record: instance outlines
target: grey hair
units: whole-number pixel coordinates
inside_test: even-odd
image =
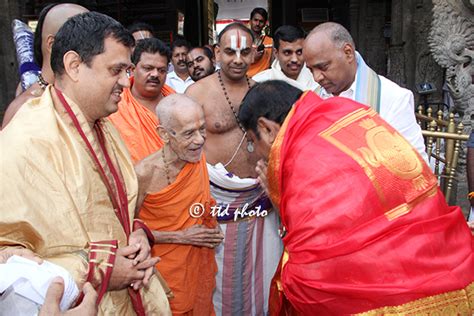
[[[310,32],[309,37],[314,34],[321,32],[327,33],[332,41],[336,47],[340,48],[347,43],[351,45],[355,48],[355,44],[353,39],[348,30],[340,24],[333,22],[327,22],[317,26]]]

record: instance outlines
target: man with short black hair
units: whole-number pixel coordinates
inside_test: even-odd
[[[202,47],[195,47],[190,50],[187,56],[187,63],[188,71],[191,77],[195,82],[208,76],[215,72],[215,59],[213,53],[208,47],[204,46]]]
[[[474,310],[474,242],[460,208],[456,206],[448,206],[435,177],[416,149],[372,109],[347,98],[335,97],[324,100],[311,91],[303,92],[282,81],[268,81],[255,85],[244,98],[239,111],[239,118],[254,143],[259,156],[268,161],[268,170],[264,176],[268,181],[270,197],[279,210],[285,248],[278,271],[273,280],[270,298],[270,315],[404,315],[414,313],[423,315],[454,314],[471,315]]]
[[[302,90],[309,90],[313,91],[319,86],[314,80],[311,73],[305,66],[303,55],[303,47],[305,36],[303,29],[288,25],[285,25],[278,28],[274,34],[273,40],[275,61],[274,59],[271,69],[263,71],[251,78],[257,82],[261,82],[269,80],[282,80]]]
[[[187,87],[194,83],[194,82],[189,73],[187,65],[187,55],[190,49],[190,44],[184,38],[179,38],[172,42],[171,49],[171,62],[173,66],[173,71],[169,72],[166,79],[166,84],[172,88],[178,93],[184,93]]]
[[[271,37],[264,33],[264,28],[268,20],[268,13],[264,8],[258,7],[253,9],[250,15],[250,19],[249,24],[254,39],[253,43],[253,47],[255,51],[254,55],[254,59],[248,70],[248,74],[251,78],[256,74],[269,68],[271,63],[272,55],[272,49],[273,41]]]
[[[151,232],[144,223],[135,219],[134,213],[138,190],[137,179],[128,152],[118,133],[106,117],[117,110],[122,90],[130,85],[126,72],[131,67],[130,52],[135,40],[122,25],[108,16],[95,12],[87,12],[75,16],[66,21],[56,35],[51,54],[51,65],[55,78],[54,86],[48,86],[42,96],[26,103],[6,129],[0,135],[1,148],[11,148],[9,153],[1,156],[1,192],[3,207],[9,211],[0,213],[0,247],[21,247],[30,249],[46,260],[62,266],[70,273],[79,289],[87,280],[97,289],[99,315],[170,314],[169,304],[165,293],[153,269],[159,258],[151,258],[150,245],[154,240]],[[140,290],[144,285],[148,289]]]
[[[128,29],[132,34],[136,42],[136,43],[141,40],[154,37],[154,31],[152,26],[146,23],[142,22],[136,22],[129,26]]]
[[[163,143],[156,131],[158,124],[158,119],[155,112],[156,107],[160,100],[168,95],[176,92],[165,84],[170,56],[169,48],[160,40],[156,38],[148,38],[138,42],[132,56],[132,61],[136,67],[133,70],[133,77],[130,78],[130,88],[125,88],[121,96],[121,100],[118,106],[118,111],[109,117],[112,122],[120,133],[129,151],[133,161],[135,163],[161,148]]]
[[[212,195],[222,211],[216,214],[218,222],[225,235],[224,242],[216,248],[216,258],[218,269],[213,300],[217,315],[266,315],[268,311],[268,294],[272,275],[275,270],[282,250],[281,241],[278,235],[278,218],[262,188],[258,181],[255,166],[258,160],[254,145],[249,139],[237,117],[238,109],[243,98],[254,83],[246,75],[253,56],[252,41],[252,32],[242,23],[234,23],[227,26],[220,32],[215,52],[221,69],[215,73],[193,84],[186,90],[187,94],[203,107],[206,121],[207,138],[204,146],[208,167]],[[260,216],[252,216],[252,211],[261,210]]]

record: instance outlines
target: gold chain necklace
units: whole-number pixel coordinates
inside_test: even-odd
[[[231,110],[233,113],[237,123],[239,127],[245,136],[246,132],[241,123],[238,117],[238,115],[234,107],[231,102],[224,84],[221,76],[221,72],[219,69],[218,74],[218,78],[226,99],[229,105]],[[252,140],[251,142],[247,137],[247,151],[250,153],[254,152],[254,148]],[[250,91],[250,84],[249,79],[246,75],[247,84]]]

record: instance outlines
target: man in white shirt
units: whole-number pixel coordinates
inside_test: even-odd
[[[172,43],[171,50],[172,52],[171,61],[174,70],[168,73],[166,80],[166,84],[172,88],[178,93],[183,93],[189,85],[195,83],[189,74],[187,66],[187,61],[186,57],[188,53],[190,48],[190,44],[184,39],[178,38]]]
[[[355,44],[350,34],[342,25],[332,22],[328,22],[319,25],[313,29],[305,40],[303,53],[307,66],[312,73],[315,81],[321,85],[319,93],[321,97],[326,98],[333,96],[340,96],[349,98],[370,106],[375,110],[413,145],[426,162],[428,161],[421,129],[416,121],[414,111],[414,100],[412,92],[399,86],[385,77],[378,75],[366,65],[359,53],[355,51]]]
[[[283,25],[274,32],[273,43],[274,47],[273,52],[275,58],[270,69],[261,72],[252,77],[253,81],[260,82],[271,80],[282,80],[301,90],[309,90],[313,91],[319,86],[314,80],[310,71],[305,67],[303,55],[303,47],[305,35],[302,29],[289,25]]]

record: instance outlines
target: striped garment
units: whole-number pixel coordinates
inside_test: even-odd
[[[214,166],[208,164],[208,168],[211,185],[211,193],[220,208],[218,216],[219,225],[225,235],[224,241],[216,250],[216,258],[218,269],[216,280],[216,288],[213,298],[216,315],[268,315],[268,300],[270,283],[275,271],[283,249],[281,240],[278,234],[279,220],[276,212],[272,211],[270,202],[255,179],[242,179],[228,172],[221,163]]]

